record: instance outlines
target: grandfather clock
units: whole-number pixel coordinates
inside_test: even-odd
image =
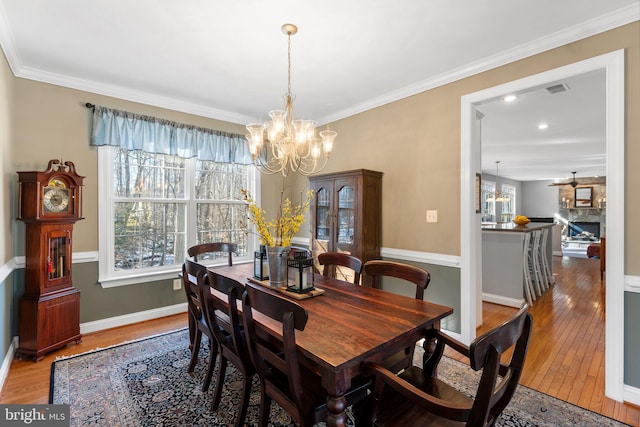
[[[79,343],[82,338],[79,325],[80,301],[80,291],[72,286],[72,238],[73,226],[76,221],[83,219],[81,210],[83,177],[78,175],[72,162],[54,159],[49,161],[46,171],[19,172],[19,220],[26,222],[25,281],[25,292],[19,303],[19,346],[17,353],[19,357],[30,357],[37,361],[43,358],[46,353],[64,346],[72,341]]]

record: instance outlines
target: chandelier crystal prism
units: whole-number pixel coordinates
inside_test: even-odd
[[[246,126],[249,133],[246,137],[248,145],[254,164],[261,173],[268,174],[282,173],[285,177],[292,172],[307,176],[321,171],[326,165],[331,152],[337,132],[326,130],[316,133],[317,121],[295,119],[293,103],[294,96],[291,90],[291,36],[297,34],[297,27],[292,24],[284,24],[281,31],[288,36],[288,70],[287,91],[284,96],[285,104],[284,110],[274,110],[269,112],[270,121],[263,123],[252,123]]]

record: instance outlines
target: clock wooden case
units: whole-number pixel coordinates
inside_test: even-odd
[[[72,285],[72,236],[74,223],[82,219],[82,188],[84,177],[77,174],[73,163],[69,161],[63,162],[55,159],[49,161],[46,171],[37,171],[19,172],[19,203],[20,213],[18,219],[26,223],[25,274],[25,291],[19,303],[19,346],[17,353],[19,357],[30,357],[38,361],[48,352],[60,348],[73,341],[81,342],[79,323],[80,303],[80,291]]]

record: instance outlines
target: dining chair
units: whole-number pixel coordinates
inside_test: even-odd
[[[260,288],[252,283],[246,283],[243,298],[243,322],[245,330],[245,336],[251,360],[260,380],[260,405],[259,426],[268,426],[271,401],[275,400],[301,427],[309,426],[325,420],[328,413],[326,392],[322,386],[320,376],[300,364],[296,347],[296,331],[303,331],[308,321],[308,313],[303,307],[295,302]],[[278,322],[282,332],[281,340],[258,333],[255,317],[255,311]],[[366,397],[371,383],[368,378],[358,377],[352,381],[352,387],[345,395],[348,406]]]
[[[235,280],[218,274],[208,269],[206,278],[198,274],[198,281],[203,310],[203,316],[209,328],[213,332],[217,345],[217,350],[220,359],[218,372],[211,406],[214,411],[218,409],[222,395],[222,389],[225,383],[227,363],[231,362],[242,375],[241,395],[235,426],[243,427],[248,407],[254,370],[249,357],[244,338],[243,330],[237,305],[244,291],[244,286]],[[212,288],[225,295],[225,299],[219,299],[212,294]]]
[[[370,260],[364,264],[364,283],[371,287],[380,288],[380,279],[384,276],[397,278],[415,284],[415,298],[423,300],[424,292],[430,282],[430,273],[424,269],[408,264],[396,262],[380,260]]]
[[[350,269],[354,272],[353,281],[354,284],[359,284],[363,266],[362,261],[356,257],[342,252],[323,252],[318,255],[318,263],[323,266],[322,276],[337,278],[339,270],[338,267],[345,267]],[[342,274],[346,277],[346,274]]]
[[[228,265],[231,266],[232,264],[232,257],[233,253],[237,253],[237,243],[219,242],[210,242],[189,247],[187,252],[190,257],[193,257],[193,260],[197,262],[199,261],[198,257],[200,257],[200,262],[204,259],[203,255],[209,253],[216,253],[223,252],[228,254]]]
[[[200,283],[197,277],[207,277],[206,267],[198,263],[185,259],[182,269],[183,285],[186,295],[188,305],[189,327],[191,354],[191,359],[188,368],[188,373],[193,373],[197,363],[202,334],[206,335],[209,341],[210,349],[210,355],[207,372],[202,390],[207,392],[214,369],[218,346],[213,333],[206,322],[203,313],[203,305],[199,289]]]
[[[532,318],[526,303],[514,316],[474,340],[469,347],[436,330],[429,330],[427,335],[436,340],[435,352],[429,357],[425,356],[423,368],[413,366],[398,375],[375,363],[365,363],[364,370],[374,375],[374,389],[368,407],[372,426],[441,426],[458,425],[478,427],[492,426],[510,401],[517,387],[525,359],[532,326]],[[444,352],[445,345],[467,357],[471,368],[475,371],[482,370],[474,398],[436,378],[436,370]],[[513,352],[508,362],[501,362],[502,355],[513,348]]]
[[[364,282],[366,286],[380,288],[380,281],[382,277],[391,277],[402,280],[402,283],[409,282],[415,286],[415,299],[424,300],[424,292],[430,282],[430,272],[415,266],[403,263],[380,260],[370,260],[364,264]],[[415,345],[413,345],[390,357],[384,362],[384,366],[392,371],[397,372],[411,366],[415,349]]]

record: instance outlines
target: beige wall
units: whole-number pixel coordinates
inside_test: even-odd
[[[335,148],[326,172],[359,168],[368,168],[384,172],[383,185],[383,227],[382,245],[386,247],[455,255],[460,254],[460,107],[460,98],[464,95],[619,49],[626,49],[626,129],[625,199],[626,207],[626,274],[640,275],[640,265],[632,260],[640,259],[640,242],[634,236],[640,235],[640,222],[631,220],[640,213],[640,199],[635,195],[640,184],[640,65],[640,23],[635,23],[504,66],[332,123],[330,127],[339,133]],[[425,223],[426,209],[438,209],[438,223]]]
[[[11,138],[13,126],[12,122],[11,105],[13,98],[13,76],[4,55],[0,55],[0,174],[1,178],[0,191],[0,203],[2,203],[2,208],[0,208],[0,250],[0,265],[4,264],[13,256],[12,249],[11,207],[14,203],[11,190],[11,184],[14,178],[12,170],[12,138]]]

